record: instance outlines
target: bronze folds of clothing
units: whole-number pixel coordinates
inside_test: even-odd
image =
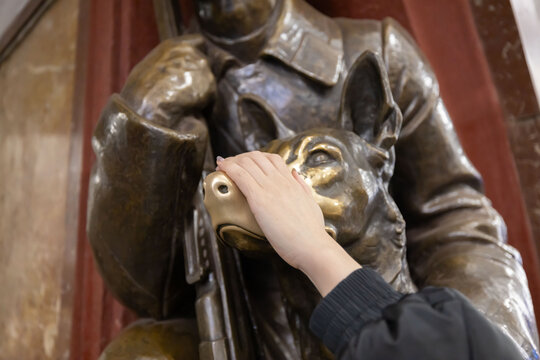
[[[237,17],[238,25],[224,28],[217,26],[235,15],[220,8],[222,0],[200,0],[201,33],[164,41],[133,69],[122,92],[110,98],[94,134],[93,145],[97,158],[90,182],[88,232],[96,262],[108,287],[120,301],[140,315],[158,319],[197,318],[198,335],[182,337],[198,343],[199,358],[249,359],[259,357],[295,359],[325,358],[329,355],[309,333],[305,323],[318,297],[303,276],[275,261],[247,257],[219,242],[203,203],[202,179],[214,169],[213,154],[225,156],[263,148],[281,154],[290,165],[307,166],[289,153],[316,138],[328,142],[319,156],[332,151],[327,144],[332,137],[341,141],[332,145],[343,153],[348,133],[381,149],[377,176],[388,196],[375,197],[377,206],[385,202],[386,216],[393,210],[398,224],[402,214],[407,226],[401,238],[404,243],[399,270],[408,267],[405,292],[430,285],[452,287],[464,293],[480,311],[504,330],[523,350],[524,358],[537,349],[538,338],[531,300],[519,254],[506,243],[505,224],[483,194],[481,178],[463,152],[441,98],[435,76],[411,37],[393,20],[376,21],[327,18],[301,0],[264,1],[254,18]],[[341,234],[353,233],[362,222],[347,213],[338,221],[327,201],[327,229],[339,240]],[[319,193],[321,206],[325,206],[323,198],[362,200],[360,188],[354,193]],[[240,14],[253,0],[232,0]],[[399,120],[400,132],[387,126],[391,117]],[[271,324],[262,314],[262,308],[276,320]],[[344,167],[360,167],[350,159]],[[136,326],[130,329],[134,335],[143,330]],[[390,226],[374,220],[373,227]],[[390,266],[387,274],[397,274]]]

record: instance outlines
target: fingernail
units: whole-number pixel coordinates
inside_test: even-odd
[[[219,163],[224,160],[224,158],[220,156],[217,156],[216,158],[216,162]]]

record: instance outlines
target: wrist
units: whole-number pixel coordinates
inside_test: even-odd
[[[326,244],[306,258],[300,263],[298,268],[311,280],[323,297],[327,295],[330,291],[353,272],[362,267],[334,240],[326,232],[323,236],[328,237],[325,240]]]

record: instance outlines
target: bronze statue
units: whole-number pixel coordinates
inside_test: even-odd
[[[496,323],[523,349],[524,358],[535,352],[539,341],[526,280],[517,252],[506,244],[505,225],[482,193],[481,178],[465,156],[439,95],[435,76],[408,34],[393,21],[330,19],[300,0],[233,0],[230,7],[218,0],[196,1],[200,32],[164,42],[133,69],[121,94],[112,96],[96,129],[93,144],[98,159],[90,183],[88,232],[96,260],[107,286],[126,305],[141,315],[161,319],[197,317],[200,359],[291,358],[313,358],[326,356],[303,327],[286,330],[288,343],[301,340],[300,357],[288,346],[279,346],[281,339],[273,336],[272,326],[261,328],[255,324],[265,324],[255,306],[268,306],[280,325],[304,317],[316,301],[308,285],[296,294],[288,291],[304,281],[293,274],[276,278],[270,270],[218,242],[204,207],[201,179],[214,169],[213,153],[226,156],[265,147],[279,153],[303,137],[338,139],[341,151],[351,152],[348,138],[357,135],[356,143],[376,144],[369,150],[386,149],[372,156],[360,151],[366,159],[378,159],[379,164],[369,164],[384,185],[375,206],[395,211],[397,224],[373,226],[379,231],[397,231],[401,212],[407,224],[406,261],[402,258],[405,250],[390,261],[383,256],[374,263],[392,274],[408,265],[411,277],[403,276],[404,291],[429,285],[449,286],[460,290],[489,318]],[[362,224],[351,218],[333,218],[327,213],[330,234],[352,233]],[[293,298],[297,311],[289,312],[262,295],[276,286]],[[253,236],[239,236],[228,240],[241,239],[248,245],[253,244]],[[313,128],[329,128],[327,138]],[[282,275],[289,270],[278,267],[277,272]],[[397,119],[393,128],[386,119]],[[351,166],[362,167],[351,158]],[[255,279],[268,279],[263,285]],[[394,208],[392,195],[400,211]]]
[[[291,137],[270,142],[262,151],[279,154],[290,168],[302,175],[313,190],[313,194],[325,217],[326,231],[360,263],[377,270],[383,277],[399,291],[409,293],[416,290],[408,271],[405,249],[405,222],[397,206],[388,192],[388,180],[393,172],[394,162],[392,154],[401,126],[401,115],[393,101],[387,85],[381,81],[379,87],[359,89],[355,82],[373,78],[371,84],[377,84],[377,79],[381,80],[382,63],[374,53],[366,52],[358,61],[355,71],[351,72],[349,94],[359,95],[363,91],[369,91],[377,97],[386,100],[375,106],[364,109],[363,118],[377,117],[381,122],[372,124],[374,137],[369,141],[350,131],[341,129],[323,128],[311,129]],[[239,250],[249,256],[261,256],[274,253],[257,224],[244,198],[234,183],[223,172],[214,172],[207,176],[204,182],[204,202],[211,216],[214,229],[224,243]],[[351,116],[349,109],[344,109],[343,117]],[[346,102],[346,107],[354,105]]]

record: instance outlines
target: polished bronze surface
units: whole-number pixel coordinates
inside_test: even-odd
[[[215,77],[211,74],[207,59],[197,50],[196,46],[201,44],[202,37],[195,35],[181,40],[170,39],[164,42],[144,58],[131,72],[122,91],[122,96],[134,111],[145,119],[157,124],[173,129],[182,118],[195,113],[206,106],[215,91]]]
[[[150,316],[160,319],[169,317],[178,312],[189,312],[193,306],[194,292],[187,284],[183,272],[182,242],[180,234],[184,227],[184,218],[191,205],[182,199],[193,194],[197,187],[203,162],[206,138],[206,126],[194,118],[185,119],[176,131],[147,121],[134,113],[120,97],[116,96],[111,99],[96,130],[93,145],[98,161],[93,170],[89,193],[89,212],[88,233],[96,261],[106,283],[119,300],[142,316]],[[183,183],[181,188],[175,189],[181,178]],[[129,148],[119,152],[108,149]],[[143,174],[161,174],[157,178]]]
[[[201,358],[218,359],[287,358],[318,359],[330,356],[306,328],[309,317],[319,298],[314,288],[301,273],[288,267],[266,248],[261,257],[245,256],[258,254],[267,243],[251,235],[258,233],[236,189],[218,174],[207,179],[206,199],[214,216],[213,225],[204,208],[201,180],[215,167],[211,153],[227,156],[262,148],[277,153],[308,180],[325,215],[328,232],[364,265],[374,266],[395,287],[406,292],[429,285],[454,287],[464,293],[475,305],[519,344],[525,357],[537,348],[537,332],[526,280],[517,251],[506,245],[505,225],[483,194],[480,176],[464,154],[438,92],[438,84],[430,68],[409,35],[393,20],[376,21],[328,18],[300,0],[267,1],[243,0],[198,2],[201,33],[164,41],[133,70],[122,92],[112,97],[96,129],[94,141],[97,163],[90,187],[88,232],[95,256],[107,285],[128,306],[140,313],[157,317],[192,316],[193,306],[198,324]],[[225,209],[242,209],[236,213],[211,209],[221,203]],[[253,7],[258,9],[254,18],[241,15]],[[215,227],[222,242],[216,241]],[[405,243],[404,219],[407,223]]]
[[[156,321],[149,319],[143,319],[132,324],[120,333],[116,339],[107,346],[99,358],[99,360],[172,360],[176,359],[199,360],[198,345],[199,342],[196,321],[180,320]]]
[[[246,253],[255,252],[269,252],[273,249],[264,239],[264,235],[252,213],[244,210],[249,208],[247,201],[238,188],[231,179],[222,172],[215,172],[208,175],[205,179],[203,184],[204,190],[204,203],[212,219],[212,226],[222,241],[231,246]]]

